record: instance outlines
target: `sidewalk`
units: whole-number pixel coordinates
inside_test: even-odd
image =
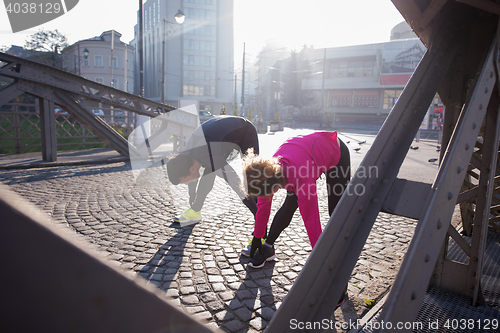
[[[85,237],[89,245],[95,247],[123,269],[144,278],[162,290],[167,298],[182,310],[196,317],[213,329],[220,328],[228,332],[259,332],[263,331],[295,281],[312,250],[301,219],[297,213],[276,243],[277,260],[267,263],[263,269],[253,269],[247,266],[249,259],[238,254],[250,239],[253,228],[253,216],[235,196],[226,183],[218,178],[203,208],[203,222],[181,229],[172,219],[187,206],[187,187],[169,185],[161,168],[151,169],[135,180],[132,175],[130,163],[113,151],[95,150],[82,155],[73,152],[61,154],[57,164],[41,163],[41,152],[11,158],[1,155],[0,164],[4,169],[0,175],[0,181],[37,206],[59,224],[64,225]],[[339,322],[354,321],[361,317],[385,295],[393,282],[416,225],[416,221],[380,213],[350,278],[348,289],[348,299],[334,314]],[[324,227],[328,221],[328,210],[325,190],[319,192],[321,221]],[[277,139],[265,146],[271,152],[281,139],[279,135],[270,134],[260,140]],[[284,193],[278,192],[273,204],[273,216],[284,199]],[[325,187],[320,181],[321,190]]]
[[[59,151],[57,154],[57,161],[51,162],[43,161],[41,152],[37,152],[17,154],[0,154],[0,169],[20,169],[44,167],[86,164],[105,163],[110,163],[123,161],[127,161],[129,157],[122,156],[113,149],[111,148],[97,148],[92,149],[73,151]]]

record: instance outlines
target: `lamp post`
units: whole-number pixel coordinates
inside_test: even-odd
[[[177,30],[178,26],[183,25],[185,18],[185,14],[180,10],[178,10],[177,14],[174,16],[176,23],[173,23],[166,20],[166,18],[163,18],[164,25],[163,26],[164,31],[163,31],[162,54],[162,87],[161,98],[162,104],[165,104],[165,52],[166,38],[171,37],[173,33]],[[169,30],[167,32],[167,25],[169,26]]]
[[[75,53],[74,57],[75,69],[75,74],[77,74],[81,76],[81,67],[80,63],[82,62],[80,54],[80,47],[79,44],[77,50],[78,54],[76,55]],[[83,52],[83,59],[86,60],[88,59],[89,51],[89,50],[85,48]],[[77,67],[78,69],[78,74],[77,71]]]

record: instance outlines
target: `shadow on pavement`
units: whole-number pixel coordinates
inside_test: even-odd
[[[221,320],[226,322],[220,326],[232,332],[252,328],[261,332],[265,328],[276,311],[275,300],[273,293],[272,280],[275,263],[274,260],[266,263],[264,267],[260,269],[254,269],[250,267],[246,266],[246,274],[243,278],[243,281],[235,292],[235,296],[230,302],[226,303],[229,310]],[[249,261],[243,257],[241,259],[242,264]]]

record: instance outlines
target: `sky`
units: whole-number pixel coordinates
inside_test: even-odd
[[[268,40],[277,40],[291,49],[300,49],[303,44],[320,48],[375,43],[389,41],[390,30],[397,24],[404,20],[390,0],[234,0],[234,35],[235,69],[241,68],[244,42],[247,61],[252,62]],[[82,39],[98,36],[104,31],[114,29],[122,34],[121,40],[128,43],[133,37],[133,28],[136,23],[136,14],[139,4],[138,0],[79,0],[78,4],[64,15],[37,27],[13,34],[11,29],[5,7],[0,4],[0,47],[14,45],[24,46],[26,40],[40,29],[57,30],[67,36],[70,44]]]

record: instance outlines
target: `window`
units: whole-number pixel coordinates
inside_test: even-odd
[[[117,57],[113,57],[113,68],[118,68],[118,59]],[[111,56],[110,59],[110,64],[109,64],[111,67]]]
[[[146,28],[151,29],[151,7],[150,10],[148,12],[148,27]]]
[[[152,17],[153,21],[153,27],[156,23],[156,3],[153,3],[153,13]]]
[[[334,78],[357,77],[368,77],[373,76],[373,70],[375,62],[373,59],[367,59],[357,59],[339,60],[335,60],[330,63],[330,76],[328,77]]]
[[[372,76],[373,76],[373,70],[375,62],[374,60],[363,61],[363,76],[367,77]]]
[[[364,107],[362,108],[378,107],[379,92],[376,90],[372,90],[374,91],[354,91],[353,94],[353,107]]]
[[[392,109],[392,108],[396,103],[398,99],[402,92],[403,91],[399,89],[395,89],[393,90],[384,90],[384,100],[383,109]]]
[[[118,79],[117,78],[113,78],[112,83],[111,81],[111,86],[114,88],[119,89]]]
[[[84,56],[83,59],[83,66],[85,67],[89,67],[89,63],[88,56]]]
[[[103,78],[97,77],[95,79],[96,84],[97,83],[102,84],[103,82]]]
[[[103,57],[101,55],[98,55],[94,56],[94,66],[97,67],[104,67],[103,64]]]
[[[337,91],[333,92],[330,92],[328,98],[328,106],[331,107],[351,107],[352,93],[352,91]]]

